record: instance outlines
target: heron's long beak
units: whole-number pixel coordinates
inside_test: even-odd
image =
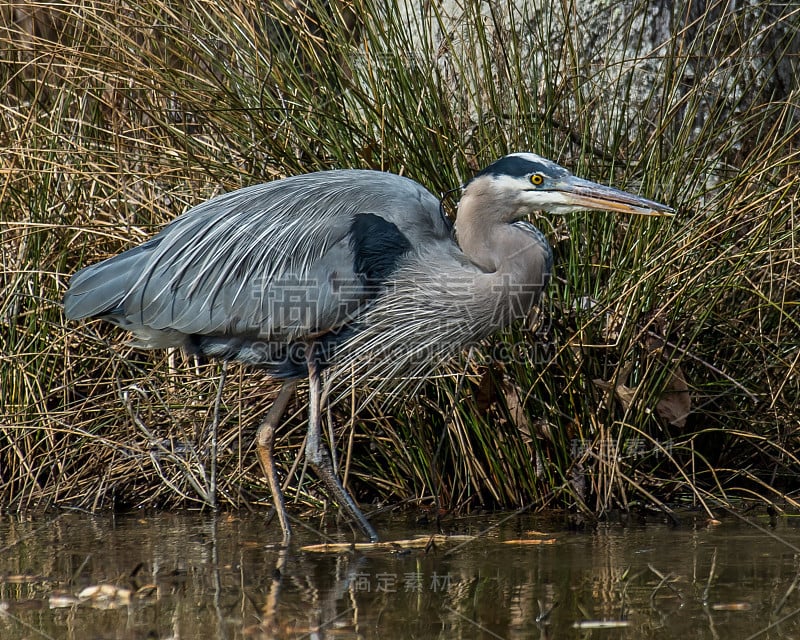
[[[575,176],[571,176],[554,186],[554,190],[562,192],[568,204],[577,208],[612,211],[630,214],[668,216],[674,215],[674,209],[665,205],[624,191],[601,185]]]

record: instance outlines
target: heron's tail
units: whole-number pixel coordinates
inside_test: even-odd
[[[153,248],[151,241],[101,262],[85,267],[73,275],[63,299],[64,311],[67,318],[73,320],[95,317],[103,317],[112,321],[115,315],[121,312],[121,304],[133,284],[141,274],[150,252]]]

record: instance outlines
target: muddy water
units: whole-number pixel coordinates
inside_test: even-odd
[[[94,517],[64,514],[46,520],[0,516],[0,639],[9,640],[36,638],[104,639],[175,638],[707,638],[800,638],[800,524],[784,517],[772,528],[764,518],[754,521],[760,528],[732,519],[712,527],[689,518],[677,529],[657,523],[601,524],[579,532],[566,530],[556,522],[526,517],[464,520],[453,525],[453,533],[473,535],[491,529],[473,541],[441,544],[428,549],[323,553],[301,550],[302,545],[323,542],[317,533],[298,531],[291,550],[276,548],[276,526],[266,527],[263,516],[162,515],[143,517]],[[386,540],[408,539],[425,529],[407,522],[375,521]],[[331,534],[341,541],[350,534]]]

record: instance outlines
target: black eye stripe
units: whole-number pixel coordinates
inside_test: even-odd
[[[568,171],[562,167],[543,158],[512,154],[499,159],[486,167],[473,177],[477,178],[483,176],[493,176],[497,177],[506,176],[528,180],[534,174],[538,174],[544,178],[559,179],[570,175]]]
[[[514,156],[507,156],[496,161],[477,174],[476,177],[484,175],[523,177],[528,174],[535,173],[544,173],[548,167],[544,163],[532,161],[522,157]]]

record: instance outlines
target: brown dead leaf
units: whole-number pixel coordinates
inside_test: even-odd
[[[687,382],[680,366],[676,365],[670,373],[670,378],[654,408],[656,413],[665,423],[681,428],[685,426],[687,418],[691,410],[691,398]],[[618,384],[613,388],[614,396],[625,411],[629,408],[636,394],[637,387],[631,387],[626,385],[632,366],[627,364],[618,378]],[[612,390],[612,383],[601,379],[596,379],[592,381],[600,388],[607,391]]]

